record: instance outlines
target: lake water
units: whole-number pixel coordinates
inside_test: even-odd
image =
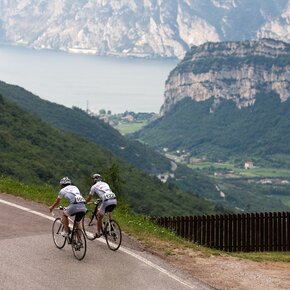
[[[126,59],[110,57],[100,57],[89,55],[72,54],[60,52],[28,49],[17,47],[12,47],[0,46],[0,80],[12,84],[18,85],[33,93],[41,98],[69,107],[76,106],[83,109],[88,109],[97,112],[101,109],[110,110],[114,113],[118,113],[127,111],[142,112],[158,112],[163,102],[163,95],[165,82],[170,72],[176,65],[178,61],[168,60]]]

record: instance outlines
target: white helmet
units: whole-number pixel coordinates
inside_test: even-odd
[[[67,177],[63,177],[60,181],[60,185],[70,185],[71,184],[71,180]]]
[[[97,182],[102,180],[102,178],[100,174],[96,173],[97,174],[93,174],[92,178],[94,182]]]

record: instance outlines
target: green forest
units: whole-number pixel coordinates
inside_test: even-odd
[[[186,165],[179,164],[166,184],[160,182],[156,175],[162,173],[172,174],[170,160],[159,153],[147,145],[126,138],[113,128],[94,117],[89,116],[86,112],[77,108],[70,109],[60,105],[43,100],[21,88],[0,82],[0,91],[4,97],[3,102],[11,107],[15,106],[14,112],[21,110],[17,117],[9,110],[8,121],[2,121],[1,149],[1,157],[0,174],[4,176],[11,176],[21,181],[53,184],[55,187],[61,175],[69,175],[85,193],[90,185],[90,176],[95,170],[100,171],[113,186],[127,201],[135,213],[150,215],[204,214],[212,212],[232,212],[241,209],[249,212],[288,209],[279,199],[263,198],[271,193],[264,194],[263,188],[258,189],[246,183],[241,183],[232,185],[226,182],[222,184],[202,171],[189,169]],[[227,198],[223,200],[216,189],[217,184],[220,187],[225,186]],[[170,137],[177,133],[173,120],[169,125],[171,129]],[[169,137],[160,131],[155,140]],[[28,127],[29,122],[24,122],[21,116],[34,119]],[[14,142],[17,131],[22,142]],[[205,152],[209,153],[217,151],[206,148]],[[23,128],[13,129],[17,125],[23,124]],[[3,124],[10,124],[10,131],[8,135],[8,127]],[[47,135],[50,131],[54,132],[53,136]],[[183,143],[187,138],[179,138]],[[236,158],[241,163],[241,155]],[[191,107],[185,103],[186,109]],[[152,122],[148,127],[156,125]],[[177,104],[176,111],[181,107]],[[245,200],[252,201],[246,204]],[[190,100],[184,100],[181,104]]]
[[[213,161],[222,160],[232,160],[235,162],[241,162],[247,160],[253,160],[261,165],[289,168],[290,160],[290,147],[288,146],[290,142],[290,99],[282,103],[277,95],[273,93],[262,93],[257,96],[255,105],[242,109],[238,109],[233,101],[223,101],[213,114],[209,112],[213,102],[212,99],[202,102],[198,102],[194,101],[189,98],[185,98],[178,103],[170,112],[163,117],[151,123],[133,135],[134,138],[141,140],[160,150],[164,147],[168,147],[172,151],[180,149],[189,151],[192,155],[197,157],[204,156]]]
[[[119,197],[126,200],[134,213],[157,216],[164,215],[199,214],[212,213],[216,211],[215,206],[211,203],[193,193],[183,192],[176,187],[169,186],[160,182],[157,178],[149,175],[126,161],[114,156],[111,152],[73,133],[66,132],[60,129],[52,127],[38,117],[25,111],[1,96],[0,101],[0,174],[28,184],[46,184],[54,186],[57,193],[59,179],[64,176],[69,176],[85,195],[90,187],[91,175],[97,171],[101,173],[110,184]]]

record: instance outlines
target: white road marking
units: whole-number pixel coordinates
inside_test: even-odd
[[[165,269],[157,265],[152,262],[141,256],[122,246],[119,250],[135,258],[153,268],[168,276],[173,279],[182,284],[192,289],[201,289],[197,287],[189,284],[183,281],[178,277]],[[30,209],[26,207],[22,206],[0,199],[0,203],[7,204],[5,205],[11,206],[38,216],[54,221],[55,219],[54,217],[47,215],[41,213]],[[98,239],[96,240],[103,243],[107,242],[103,239]]]

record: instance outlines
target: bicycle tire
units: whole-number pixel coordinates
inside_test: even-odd
[[[85,235],[83,231],[79,229],[75,229],[72,234],[71,239],[71,244],[73,253],[76,259],[81,260],[85,257],[87,248]]]
[[[120,227],[117,221],[113,220],[109,221],[107,221],[104,230],[104,234],[106,241],[107,244],[109,248],[110,249],[114,251],[118,250],[121,244],[122,240],[122,232]]]
[[[88,240],[94,240],[96,239],[95,235],[97,227],[97,219],[95,215],[90,216],[92,217],[86,218],[86,215],[82,220],[82,227],[85,235]]]
[[[67,238],[62,236],[62,234],[61,234],[64,229],[63,222],[62,224],[61,218],[56,218],[53,223],[52,228],[52,233],[54,244],[55,244],[57,248],[61,249],[65,246],[66,240]]]

